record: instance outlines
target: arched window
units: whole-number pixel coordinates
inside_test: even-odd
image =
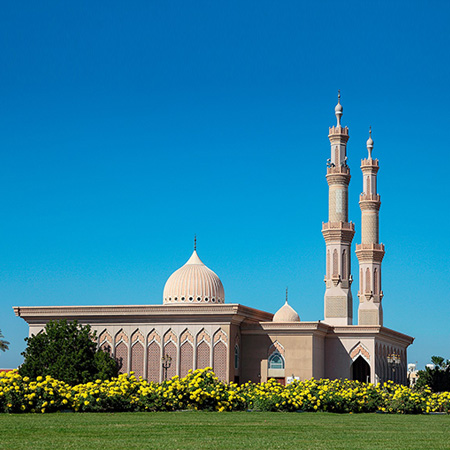
[[[268,368],[271,369],[284,369],[285,367],[285,362],[283,357],[280,353],[276,352],[269,357],[268,364]]]
[[[338,270],[338,256],[336,248],[333,253],[333,277],[337,277],[339,273]]]
[[[376,268],[374,270],[374,294],[378,294],[378,272]]]
[[[326,268],[326,276],[328,280],[330,277],[330,252],[328,249],[327,253]]]
[[[370,270],[368,267],[366,270],[366,287],[365,291],[366,293],[370,293],[371,291],[370,271]]]
[[[360,272],[360,290],[362,294],[363,291],[363,270],[361,267]]]
[[[370,179],[367,175],[366,180],[366,193],[369,194],[371,193],[370,184]]]
[[[238,369],[239,367],[239,346],[237,345],[235,345],[234,354],[234,365],[235,369]]]
[[[343,250],[342,257],[342,279],[345,280],[347,279],[347,265],[346,250]]]

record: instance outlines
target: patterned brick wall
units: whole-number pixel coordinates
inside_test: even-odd
[[[160,351],[160,347],[157,342],[153,341],[148,347],[147,362],[148,367],[147,371],[147,375],[148,381],[159,382],[160,378],[161,359]]]
[[[180,377],[185,377],[190,369],[193,369],[193,346],[188,342],[190,341],[185,341],[182,345],[180,349]]]
[[[128,371],[128,350],[127,346],[124,342],[120,342],[116,347],[115,355],[117,359],[121,362],[122,366],[120,370],[120,373],[127,373]]]
[[[227,367],[227,348],[225,344],[220,340],[214,347],[213,369],[217,377],[222,381],[226,381]]]
[[[172,359],[170,368],[168,368],[167,373],[167,379],[169,379],[175,376],[176,375],[177,361],[177,349],[174,343],[172,342],[167,343],[164,348],[164,353],[165,355],[169,355]]]
[[[198,345],[197,350],[197,358],[196,365],[197,369],[201,369],[210,366],[210,346],[204,341],[203,341]]]
[[[144,377],[144,347],[141,342],[137,342],[132,346],[131,355],[131,370],[135,372],[136,379],[140,376]]]

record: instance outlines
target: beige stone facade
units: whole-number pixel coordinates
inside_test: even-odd
[[[302,322],[296,311],[287,302],[275,314],[232,303],[225,303],[225,290],[218,276],[201,262],[195,249],[186,264],[172,274],[165,285],[162,305],[15,307],[14,312],[29,324],[29,335],[40,333],[48,321],[63,318],[90,325],[97,332],[98,346],[109,352],[121,362],[121,372],[134,371],[136,375],[155,382],[163,381],[162,357],[168,355],[173,359],[166,375],[183,377],[192,370],[211,366],[219,378],[225,381],[245,382],[249,380],[259,382],[274,378],[284,384],[289,376],[303,380],[311,378],[347,378],[376,383],[390,379],[403,383],[407,382],[407,349],[414,339],[383,326],[381,278],[381,265],[385,250],[379,239],[378,227],[380,203],[377,187],[378,160],[372,160],[373,141],[371,136],[367,142],[369,157],[362,160],[363,192],[360,197],[362,220],[362,242],[355,247],[359,262],[358,325],[353,325],[351,250],[355,227],[348,219],[348,186],[351,178],[346,155],[349,136],[348,128],[340,126],[343,110],[339,100],[335,110],[338,124],[329,129],[331,152],[326,175],[329,191],[329,221],[321,226],[325,242],[325,278],[324,321]],[[401,366],[393,372],[387,362],[387,356],[394,353],[400,356]]]

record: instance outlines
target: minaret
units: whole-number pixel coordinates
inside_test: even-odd
[[[361,244],[356,245],[356,254],[359,261],[360,274],[359,278],[360,282],[358,294],[359,299],[358,320],[358,325],[383,325],[383,314],[381,302],[383,295],[381,288],[381,264],[385,253],[384,249],[384,245],[379,243],[379,221],[380,197],[377,193],[377,173],[379,169],[379,164],[377,159],[372,159],[373,142],[370,129],[367,142],[368,158],[362,160],[361,165],[363,176],[363,192],[360,196],[360,206],[362,215],[361,238]]]
[[[348,186],[351,178],[349,168],[347,164],[346,147],[349,138],[348,127],[341,127],[341,118],[343,114],[343,108],[340,102],[340,92],[338,98],[338,103],[335,108],[337,124],[329,129],[329,138],[331,146],[331,157],[327,162],[327,182],[329,186],[329,215],[328,222],[323,224],[322,231],[326,244],[326,274],[325,278],[326,288],[324,303],[324,321],[332,325],[352,325],[352,302],[351,285],[352,281],[350,255],[351,243],[355,232],[353,223],[348,221]]]

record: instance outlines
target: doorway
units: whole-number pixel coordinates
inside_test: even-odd
[[[352,367],[352,379],[355,380],[366,383],[371,381],[370,380],[370,366],[362,356],[358,356],[358,358],[353,362]]]

